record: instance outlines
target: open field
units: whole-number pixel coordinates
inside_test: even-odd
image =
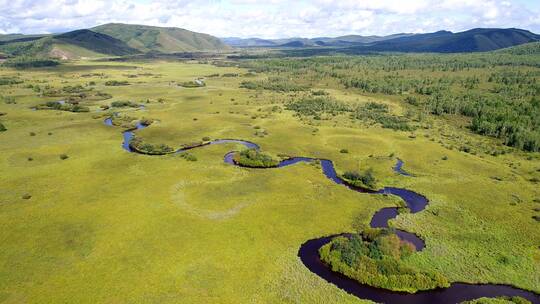
[[[451,281],[502,283],[540,293],[540,223],[532,217],[540,215],[540,154],[501,145],[499,141],[476,134],[464,127],[469,120],[455,116],[427,117],[430,127],[407,131],[397,131],[352,120],[345,114],[319,120],[296,116],[285,105],[305,93],[241,89],[241,82],[265,80],[268,76],[237,67],[220,67],[203,62],[146,61],[120,62],[77,61],[51,68],[24,70],[0,69],[2,77],[16,78],[23,82],[0,86],[0,112],[7,113],[0,120],[8,131],[0,132],[0,240],[0,302],[7,303],[359,303],[363,302],[311,273],[296,256],[299,246],[308,239],[355,230],[361,224],[367,225],[375,210],[398,204],[393,198],[355,193],[329,182],[314,164],[300,164],[286,168],[262,170],[237,168],[223,163],[224,153],[241,148],[233,144],[210,146],[191,151],[198,161],[188,161],[177,155],[151,156],[126,153],[122,148],[122,129],[105,126],[103,121],[111,112],[155,120],[151,127],[136,132],[146,142],[177,147],[204,139],[241,139],[257,143],[269,155],[306,156],[333,160],[339,172],[371,168],[381,185],[409,188],[430,198],[430,204],[424,212],[415,215],[401,214],[391,225],[420,235],[427,247],[404,262],[423,271],[437,270]],[[63,96],[41,96],[28,84],[57,88],[80,85],[112,95],[110,99],[80,101],[90,112],[76,113],[66,111],[30,109],[44,102],[62,100]],[[409,107],[400,98],[345,89],[333,80],[317,82],[311,89],[324,89],[331,97],[355,106],[374,102],[387,104],[392,114],[406,113]],[[143,104],[144,108],[120,108],[101,110],[100,106],[127,100]],[[391,170],[398,157],[404,161],[404,169],[416,177],[402,177]],[[177,85],[204,77],[205,87],[187,88]],[[472,147],[476,154],[448,148],[465,143]],[[129,85],[105,86],[107,81],[127,81]],[[506,151],[496,157],[488,153],[494,149]],[[536,74],[539,68],[527,67]]]

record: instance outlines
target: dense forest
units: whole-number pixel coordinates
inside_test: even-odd
[[[509,50],[477,54],[440,55],[430,54],[405,54],[295,58],[272,58],[242,61],[242,65],[258,72],[264,72],[270,75],[267,80],[249,81],[242,83],[243,87],[251,89],[263,89],[281,92],[294,92],[309,87],[336,86],[356,91],[362,94],[396,96],[418,112],[437,116],[458,115],[469,118],[469,128],[475,133],[498,138],[506,145],[527,151],[540,151],[540,77],[540,49],[536,43]],[[387,110],[376,105],[370,105],[363,109],[349,109],[356,113],[357,118],[370,119],[380,123],[385,127],[401,130],[408,130],[412,128],[404,117],[396,117],[386,114]],[[312,107],[304,100],[296,100],[287,108],[317,117],[319,112],[327,110],[329,105],[333,112],[343,110],[333,101],[317,96],[311,98]]]

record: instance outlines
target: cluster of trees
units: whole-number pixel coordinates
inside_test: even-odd
[[[142,138],[134,136],[129,143],[130,148],[139,153],[151,155],[163,155],[172,153],[174,150],[173,148],[165,144],[152,144],[145,142]]]
[[[340,114],[346,112],[352,112],[351,108],[346,104],[326,95],[317,95],[313,94],[310,96],[306,96],[288,103],[285,107],[287,110],[291,110],[295,112],[301,116],[311,116],[318,120],[321,119],[321,114],[326,114],[335,115]]]
[[[54,97],[64,97],[64,101],[65,100],[72,103],[77,103],[83,100],[104,100],[112,98],[112,95],[108,93],[98,91],[94,91],[93,88],[84,87],[81,85],[76,85],[72,86],[70,85],[59,88],[51,87],[50,85],[46,85],[42,87],[37,84],[29,84],[28,87],[32,89],[36,92],[41,96]]]
[[[485,96],[475,93],[465,93],[457,96],[452,96],[437,94],[425,100],[425,106],[429,112],[436,115],[447,114],[457,114],[471,117],[472,121],[470,126],[471,130],[477,133],[502,139],[504,144],[527,151],[540,151],[540,112],[540,98],[536,97],[531,97],[529,101],[525,100],[515,100],[515,102],[502,96]]]
[[[448,280],[439,273],[423,272],[407,266],[402,261],[416,251],[414,245],[406,241],[401,240],[396,234],[386,229],[369,229],[361,234],[354,234],[349,237],[340,236],[335,238],[328,244],[320,248],[319,252],[322,261],[329,265],[333,270],[341,273],[364,284],[396,291],[412,292],[450,286]]]
[[[77,104],[69,103],[61,103],[57,101],[50,101],[43,104],[38,105],[36,108],[38,110],[56,110],[74,112],[89,112],[90,110],[88,107]]]
[[[58,61],[50,59],[44,58],[39,58],[29,57],[21,56],[23,57],[18,57],[5,61],[2,65],[6,67],[9,67],[17,69],[35,68],[44,67],[51,67],[56,66],[60,64]]]
[[[247,167],[256,168],[266,168],[275,167],[279,165],[279,161],[274,159],[270,156],[266,154],[262,153],[255,149],[247,149],[240,152],[236,153],[233,159],[236,164]]]
[[[361,188],[365,188],[373,190],[377,190],[377,181],[373,173],[373,170],[370,168],[363,172],[355,171],[348,171],[344,173],[341,177],[347,184],[357,187]]]
[[[240,86],[240,87],[253,90],[261,90],[261,89],[274,91],[279,92],[288,92],[305,91],[309,89],[308,85],[299,84],[291,79],[280,77],[271,77],[266,80],[256,81],[243,81]]]
[[[409,124],[409,120],[405,117],[401,116],[397,116],[390,114],[388,110],[388,106],[384,104],[372,102],[369,102],[364,105],[358,106],[354,112],[353,117],[357,119],[371,121],[380,124],[383,128],[387,128],[395,130],[407,131],[411,131],[415,129],[414,127]]]

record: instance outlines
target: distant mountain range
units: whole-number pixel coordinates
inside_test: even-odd
[[[167,54],[183,52],[210,51],[224,51],[230,48],[217,38],[210,35],[194,32],[179,28],[168,28],[138,25],[111,23],[88,29],[82,29],[60,34],[48,35],[28,35],[16,34],[0,35],[0,52],[12,56],[18,56],[23,55],[56,57],[66,59],[85,57],[116,56],[149,53],[163,53]]]
[[[169,28],[139,25],[111,23],[88,29],[82,29],[60,34],[42,35],[28,35],[16,34],[0,35],[0,56],[5,57],[23,55],[53,57],[65,59],[88,57],[119,56],[154,53],[161,54],[168,54],[205,51],[214,52],[228,51],[233,47],[256,47],[290,49],[288,50],[304,49],[315,54],[321,54],[335,50],[349,54],[358,54],[366,52],[429,52],[448,53],[490,51],[537,41],[540,41],[540,36],[529,31],[520,29],[474,29],[457,33],[446,31],[423,34],[402,33],[386,36],[368,36],[352,35],[337,37],[271,39],[249,38],[227,38],[219,39],[210,35],[194,32],[179,28]]]
[[[264,39],[254,38],[243,39],[239,38],[221,38],[224,43],[234,47],[263,47],[286,48],[307,48],[334,47],[353,49],[360,51],[391,52],[429,52],[446,53],[490,51],[536,41],[540,41],[540,36],[529,31],[520,29],[503,29],[491,28],[483,29],[479,28],[457,33],[445,31],[423,34],[412,34],[404,33],[385,36],[367,36],[351,35],[332,38],[325,37],[317,38]]]

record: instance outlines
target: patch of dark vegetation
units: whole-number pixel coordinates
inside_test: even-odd
[[[114,80],[110,80],[105,82],[105,86],[125,86],[129,85],[129,82],[127,81],[120,81]]]
[[[113,115],[109,118],[111,118],[111,122],[113,126],[117,126],[128,129],[135,129],[136,126],[135,121],[136,123],[136,118],[126,115]]]
[[[90,110],[88,107],[77,104],[69,103],[61,103],[57,101],[52,101],[36,106],[36,110],[56,110],[72,112],[89,112]]]
[[[193,81],[189,81],[178,83],[178,85],[183,87],[186,88],[192,88],[205,87],[206,85],[206,83],[204,81],[200,80],[197,80]]]
[[[226,73],[222,74],[222,77],[238,77],[239,74],[237,73]]]
[[[6,61],[2,64],[3,66],[18,69],[38,68],[43,67],[52,67],[56,66],[60,64],[60,62],[55,60],[43,58],[39,58],[29,57],[21,56],[23,57],[17,57]]]
[[[409,124],[409,120],[407,118],[393,115],[389,113],[388,106],[384,104],[372,102],[369,102],[364,105],[358,107],[353,114],[353,117],[360,120],[365,120],[380,124],[384,128],[403,131],[411,131],[415,129],[414,127]]]
[[[0,132],[8,131],[7,130],[7,128],[2,124],[4,123],[0,122]]]
[[[368,228],[358,234],[354,234],[349,237],[340,236],[335,238],[329,243],[320,248],[319,252],[322,261],[329,265],[333,270],[341,273],[364,284],[396,291],[413,292],[420,290],[428,290],[441,287],[448,287],[450,284],[444,276],[435,272],[423,272],[405,265],[404,260],[416,251],[414,245],[406,241],[401,240],[395,233],[387,229],[378,229]]]
[[[348,149],[341,149],[340,152],[341,153],[345,154],[349,153]]]
[[[32,196],[30,194],[26,193],[27,194],[23,194],[21,198],[25,200],[28,200],[32,198]]]
[[[350,107],[346,104],[328,96],[307,96],[289,103],[284,107],[288,110],[292,110],[299,116],[311,116],[317,120],[321,119],[321,114],[328,114],[333,116],[347,112],[351,111]]]
[[[14,97],[12,96],[1,96],[0,94],[0,100],[1,100],[6,104],[17,104],[17,103]]]
[[[152,144],[144,142],[143,138],[137,137],[133,137],[129,143],[130,148],[137,152],[142,154],[155,155],[163,155],[172,153],[174,150],[173,148],[165,144]]]
[[[296,83],[290,79],[281,77],[271,77],[267,80],[255,81],[243,81],[239,87],[254,90],[269,90],[279,92],[288,92],[305,91],[309,89],[309,86],[303,85]]]
[[[11,85],[23,83],[23,81],[18,78],[12,77],[0,77],[0,85]]]
[[[113,101],[111,104],[112,107],[120,108],[123,107],[130,107],[137,108],[141,106],[137,103],[130,101]]]
[[[365,188],[373,190],[377,190],[377,181],[373,173],[373,169],[368,169],[364,172],[354,171],[348,171],[344,173],[341,177],[346,183],[352,186],[361,188]]]
[[[233,158],[234,162],[239,165],[252,168],[269,168],[278,166],[279,161],[274,159],[270,156],[266,154],[260,152],[255,149],[247,149],[242,151],[235,154]]]
[[[65,160],[69,158],[70,157],[66,154],[62,154],[59,156],[61,160]]]
[[[183,152],[179,154],[182,158],[188,161],[197,161],[197,157],[194,155],[188,152]]]

